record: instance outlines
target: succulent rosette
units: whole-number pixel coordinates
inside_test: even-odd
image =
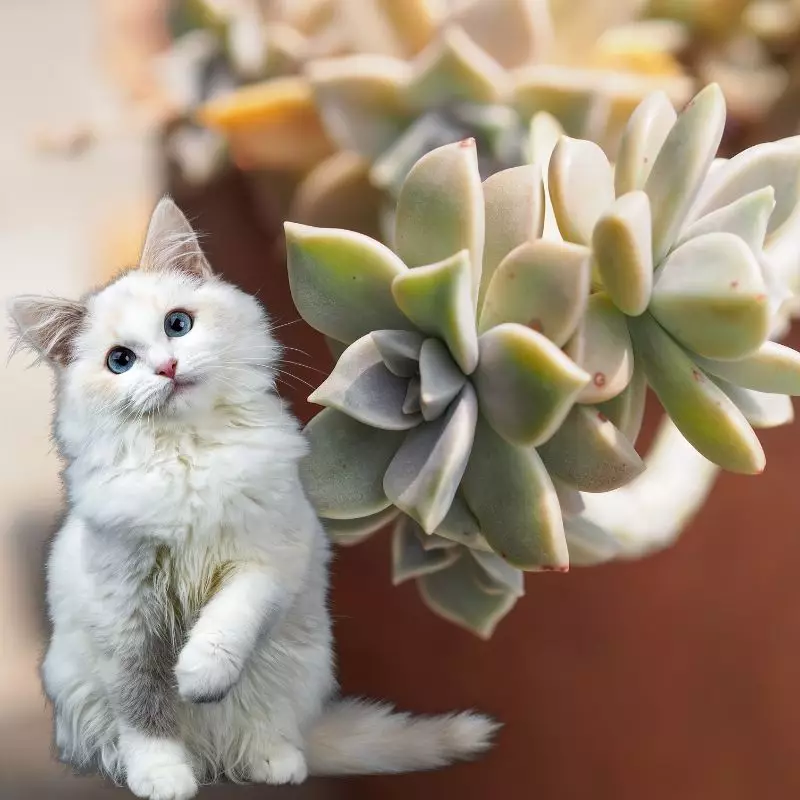
[[[795,256],[800,226],[800,139],[791,139],[754,147],[727,161],[714,159],[725,122],[725,101],[717,85],[703,89],[678,117],[666,97],[657,93],[646,99],[634,113],[624,133],[614,169],[598,146],[563,136],[554,148],[548,170],[549,195],[560,235],[592,260],[593,290],[578,331],[564,349],[593,378],[577,401],[596,403],[632,439],[637,433],[645,384],[649,384],[684,437],[705,457],[730,472],[759,473],[765,466],[764,452],[752,428],[778,425],[792,420],[791,395],[800,393],[800,354],[768,339],[788,293],[781,276]]]
[[[578,490],[605,491],[622,486],[642,471],[644,465],[630,443],[604,414],[590,404],[574,405],[593,379],[561,349],[574,337],[589,303],[591,264],[584,248],[560,241],[542,241],[544,202],[541,167],[529,165],[502,171],[481,182],[475,142],[468,140],[434,149],[415,164],[398,195],[394,251],[359,233],[286,223],[289,278],[295,305],[308,324],[345,347],[330,376],[309,399],[326,407],[306,427],[312,453],[303,464],[304,482],[312,500],[335,538],[357,540],[402,513],[395,535],[395,576],[399,579],[417,575],[423,595],[440,614],[487,636],[521,591],[520,570],[567,569],[569,560],[562,508],[571,513],[581,508]]]

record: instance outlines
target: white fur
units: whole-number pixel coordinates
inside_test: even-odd
[[[280,352],[257,301],[201,270],[177,270],[172,255],[168,266],[133,271],[86,300],[86,317],[57,367],[58,395],[56,436],[65,460],[70,512],[52,547],[48,569],[48,600],[54,631],[42,668],[44,686],[55,707],[56,740],[63,757],[77,766],[95,765],[116,780],[125,779],[134,794],[154,800],[178,800],[194,795],[198,783],[226,774],[230,779],[273,783],[302,782],[309,771],[321,774],[398,771],[431,768],[486,749],[495,725],[477,714],[416,720],[369,703],[335,699],[330,623],[326,605],[328,550],[325,535],[301,488],[297,465],[307,448],[295,422],[272,390]],[[134,635],[163,624],[178,641],[174,673],[177,733],[167,738],[144,734],[120,717],[114,691]],[[194,316],[194,328],[184,337],[168,339],[163,330],[164,315],[179,307]],[[130,371],[116,376],[105,367],[106,352],[116,344],[132,348],[138,359]],[[154,369],[167,358],[178,359],[178,377],[195,383],[180,393]],[[142,606],[146,586],[158,602],[153,609]],[[209,695],[225,696],[217,702],[193,702]],[[16,316],[25,339],[24,312]],[[48,342],[28,342],[44,353]],[[189,621],[188,635],[181,632],[180,619]],[[160,250],[150,242],[150,259]]]

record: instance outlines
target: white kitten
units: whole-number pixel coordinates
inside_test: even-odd
[[[199,783],[223,774],[233,780],[275,783],[302,782],[308,774],[375,773],[432,768],[485,750],[495,726],[485,717],[470,714],[414,719],[377,704],[335,698],[330,622],[326,605],[328,550],[325,535],[300,485],[297,463],[307,448],[296,423],[272,390],[280,352],[259,302],[213,276],[187,220],[170,200],[164,199],[153,214],[139,267],[80,302],[23,296],[11,305],[21,341],[54,365],[57,382],[56,436],[64,461],[70,512],[54,543],[48,565],[48,602],[54,628],[42,669],[44,687],[54,706],[57,745],[63,759],[81,768],[94,767],[127,784],[137,796],[163,800],[192,797]]]

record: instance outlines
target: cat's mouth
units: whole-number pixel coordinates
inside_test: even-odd
[[[190,378],[176,378],[172,383],[171,389],[167,399],[170,400],[175,397],[181,396],[185,394],[198,384],[198,381]]]

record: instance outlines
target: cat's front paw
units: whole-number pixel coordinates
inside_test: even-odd
[[[185,764],[174,764],[154,767],[147,771],[136,772],[128,775],[127,782],[130,791],[138,797],[150,800],[188,800],[196,795],[198,790],[198,785],[190,767]]]
[[[184,700],[194,703],[210,703],[222,700],[238,680],[241,673],[241,662],[225,648],[223,644],[208,637],[190,637],[179,656],[175,671],[179,695]]]
[[[300,749],[287,742],[278,742],[269,747],[265,753],[251,759],[249,779],[253,782],[277,785],[286,784],[299,784],[304,782],[309,774],[304,754]]]
[[[137,734],[127,738],[123,746],[127,784],[132,793],[138,797],[148,800],[188,800],[197,794],[198,785],[188,761],[184,748],[179,742],[163,739],[150,739]]]

